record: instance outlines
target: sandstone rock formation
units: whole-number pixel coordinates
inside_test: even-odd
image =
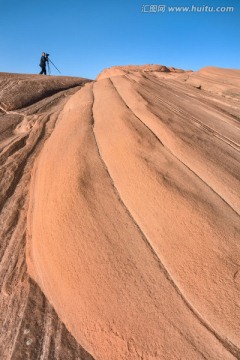
[[[140,66],[114,67],[103,71],[94,82],[76,78],[26,76],[1,74],[0,113],[1,206],[0,279],[1,283],[0,320],[0,351],[4,359],[94,359],[105,360],[240,359],[240,305],[239,301],[240,281],[240,200],[239,196],[240,182],[239,157],[240,143],[240,71],[207,67],[197,72],[187,72],[157,65]]]
[[[71,95],[80,89],[88,80],[82,79],[56,77],[52,78],[38,76],[5,74],[1,73],[0,78],[0,205],[1,212],[0,217],[0,360],[71,359],[93,359],[75,340],[58,317],[50,304],[36,283],[30,279],[27,272],[25,251],[26,247],[26,219],[29,196],[29,187],[32,167],[46,140],[52,132],[61,114],[61,110]]]
[[[206,67],[194,73],[187,79],[187,83],[198,88],[200,88],[213,93],[221,95],[230,99],[240,99],[240,70],[227,69],[223,69],[214,67]]]
[[[193,72],[191,71],[185,71],[181,69],[177,69],[173,67],[167,67],[163,65],[151,64],[147,65],[142,65],[136,66],[132,65],[124,66],[113,66],[109,68],[104,69],[97,77],[97,80],[108,78],[114,76],[125,75],[133,73],[142,73],[153,74],[153,73],[158,76],[161,74],[163,77],[166,73],[168,77],[171,76],[178,74],[185,74]]]

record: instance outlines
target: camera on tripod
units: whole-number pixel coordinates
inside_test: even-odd
[[[49,59],[50,54],[46,53],[44,53],[45,59],[47,63],[48,70],[48,74],[51,75],[50,63],[54,66],[57,71],[61,74],[60,70],[56,67],[54,63]]]

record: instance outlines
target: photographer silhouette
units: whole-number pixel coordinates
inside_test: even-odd
[[[42,52],[42,57],[41,57],[39,66],[40,66],[42,70],[41,71],[39,74],[43,74],[46,75],[46,63],[48,62],[48,58],[49,54],[47,54],[44,52]]]

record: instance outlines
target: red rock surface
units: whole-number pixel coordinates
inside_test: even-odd
[[[82,79],[29,77],[41,94],[40,98],[31,95],[32,89],[22,97],[13,96],[14,106],[3,87],[0,121],[1,131],[1,209],[1,256],[0,278],[2,286],[0,312],[1,328],[0,343],[6,359],[74,359],[125,360],[220,359],[240,359],[240,305],[239,301],[240,279],[240,225],[239,218],[240,204],[239,193],[240,185],[239,154],[240,132],[239,71],[206,67],[198,72],[186,72],[157,65],[140,66],[116,67],[104,70],[97,81],[81,86],[87,81]],[[52,87],[51,94],[43,92],[44,80]],[[18,78],[9,76],[12,82],[12,92],[18,85]],[[25,252],[26,231],[27,235],[26,257],[29,276],[26,271]]]
[[[187,79],[187,83],[213,93],[221,95],[230,99],[233,98],[240,100],[240,70],[227,69],[223,69],[214,67],[206,67],[191,74],[191,76]]]
[[[141,65],[137,66],[133,65],[121,66],[115,66],[108,68],[104,69],[97,77],[97,81],[98,80],[115,76],[126,75],[132,73],[140,73],[145,74],[143,73],[159,75],[160,72],[163,77],[166,73],[168,76],[173,76],[179,74],[183,75],[184,74],[190,73],[193,71],[185,71],[181,69],[177,69],[173,67],[167,67],[163,65],[151,64],[147,64],[149,65]]]
[[[68,331],[36,283],[28,277],[26,263],[26,220],[29,198],[29,189],[32,167],[46,140],[51,134],[60,118],[61,110],[71,95],[80,89],[87,80],[70,78],[45,77],[30,75],[0,74],[0,211],[0,349],[0,360],[37,360],[56,359],[60,360],[93,359],[76,341]],[[54,95],[49,95],[50,88]]]

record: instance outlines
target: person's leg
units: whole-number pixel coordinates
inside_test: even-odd
[[[40,68],[42,69],[39,74],[43,74],[43,67]]]
[[[46,65],[43,69],[43,72],[45,76],[46,74]]]

